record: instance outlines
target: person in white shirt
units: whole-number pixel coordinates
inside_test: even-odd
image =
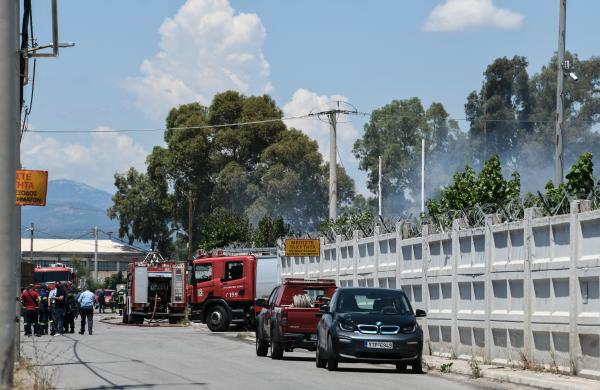
[[[57,322],[55,317],[54,310],[56,295],[57,291],[55,283],[50,291],[48,297],[48,306],[50,313],[50,323],[51,335],[55,335],[57,333],[56,326],[56,322]]]

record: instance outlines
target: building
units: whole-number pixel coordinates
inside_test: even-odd
[[[46,266],[55,263],[62,263],[71,267],[73,259],[77,259],[90,270],[92,276],[94,276],[94,266],[95,240],[91,239],[33,239],[33,249],[31,252],[31,239],[27,238],[21,238],[22,259],[26,261],[30,261],[38,265]],[[109,240],[98,240],[98,278],[100,281],[120,271],[126,272],[128,263],[135,257],[143,259],[145,255],[145,252],[127,245]]]

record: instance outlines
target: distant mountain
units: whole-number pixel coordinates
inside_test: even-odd
[[[87,238],[91,238],[91,232],[95,225],[102,231],[116,233],[118,229],[118,221],[108,219],[106,211],[112,204],[112,194],[82,183],[68,180],[53,180],[48,183],[47,203],[46,207],[26,206],[22,207],[22,217],[21,222],[22,226],[28,226],[32,221],[38,234],[36,236],[41,238],[46,237],[74,238],[90,232]],[[23,236],[28,236],[27,232],[23,230]],[[104,234],[100,238],[107,238]]]

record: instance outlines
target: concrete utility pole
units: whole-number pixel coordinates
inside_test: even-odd
[[[333,111],[328,114],[330,126],[330,145],[329,168],[329,219],[336,220],[337,218],[337,151],[336,139],[337,125],[337,113]]]
[[[0,349],[0,389],[12,388],[15,351],[15,346],[14,342],[17,317],[15,311],[15,306],[17,283],[15,279],[16,267],[17,262],[15,258],[17,251],[17,230],[14,225],[17,220],[16,191],[16,178],[18,133],[20,129],[18,88],[20,69],[18,20],[19,16],[19,0],[5,0],[0,2],[0,158],[0,225],[0,292]]]
[[[30,261],[33,262],[33,254],[34,236],[34,230],[35,232],[34,224],[35,223],[31,222],[30,227]]]
[[[98,276],[98,228],[99,227],[95,226],[93,231],[95,243],[94,256],[94,277],[96,282],[98,282],[99,281]]]
[[[188,261],[192,261],[192,230],[193,226],[192,223],[193,209],[192,196],[192,192],[190,189],[188,192],[188,250],[187,257]]]
[[[324,121],[326,120],[330,125],[330,145],[329,168],[329,219],[333,220],[337,220],[337,151],[336,138],[338,117],[343,114],[349,115],[353,114],[355,115],[360,113],[352,105],[347,102],[341,101],[335,101],[335,108],[317,112],[312,112],[307,116],[315,116]],[[349,108],[341,108],[340,103],[344,105]]]
[[[563,150],[564,100],[563,102],[564,95],[563,91],[564,87],[565,69],[565,64],[564,60],[565,52],[566,28],[566,10],[567,0],[560,0],[559,30],[557,62],[557,105],[556,122],[555,137],[555,178],[554,183],[557,186],[563,183],[563,173],[564,167]]]
[[[378,214],[381,219],[382,217],[382,160],[381,156],[379,156],[378,161]]]
[[[424,213],[425,203],[425,139],[423,138],[421,142],[421,196],[421,213]]]

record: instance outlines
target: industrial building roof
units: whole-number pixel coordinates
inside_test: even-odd
[[[33,243],[33,252],[40,253],[94,253],[95,243],[93,239],[56,239],[34,238]],[[127,245],[109,240],[98,240],[98,254],[139,254],[144,252]],[[21,238],[21,248],[22,252],[30,252],[30,238]]]

